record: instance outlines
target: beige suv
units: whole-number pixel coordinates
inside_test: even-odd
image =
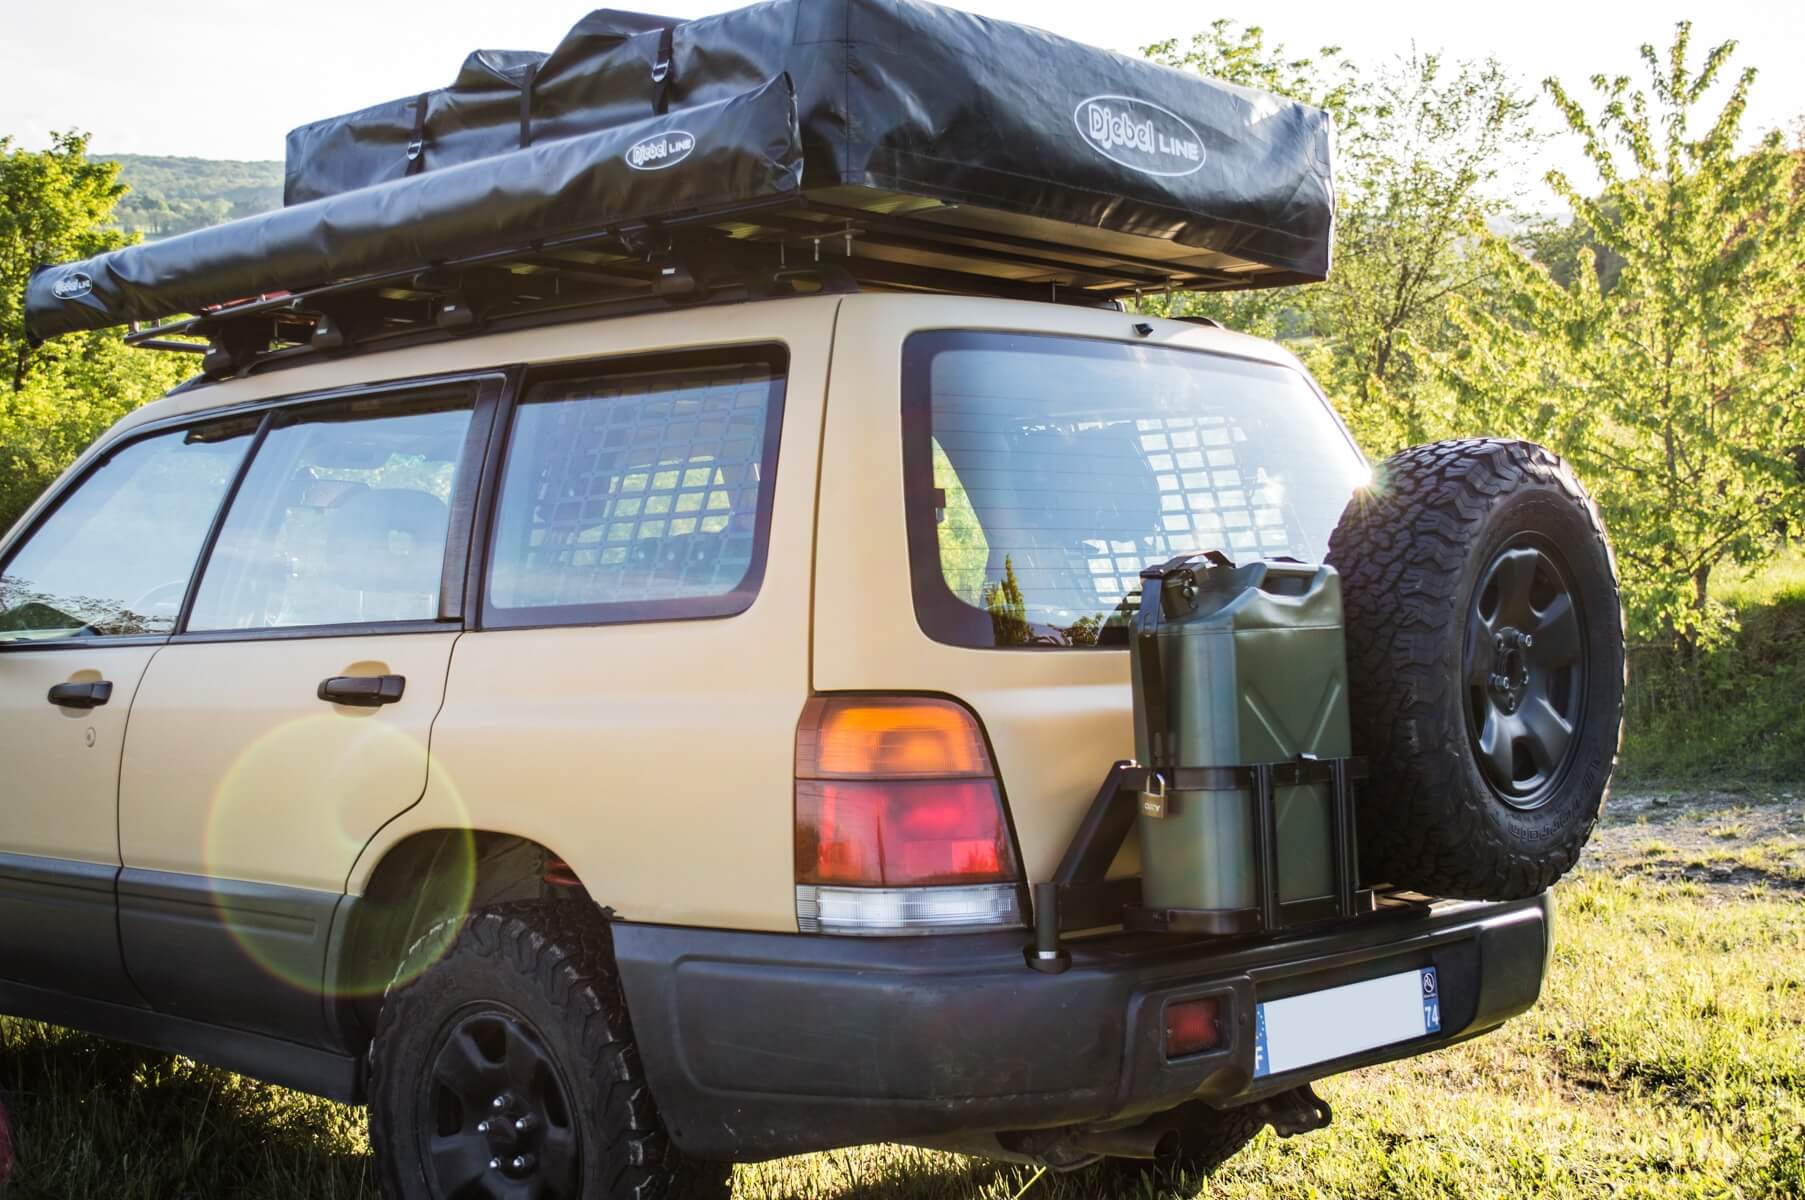
[[[1128,656],[1117,619],[1146,566],[1217,544],[1236,556],[1317,560],[1366,465],[1300,365],[1279,347],[1202,324],[1020,300],[867,294],[784,298],[496,332],[195,382],[131,415],[90,450],[0,545],[0,1009],[163,1048],[341,1100],[368,1102],[385,1194],[396,1196],[722,1195],[729,1163],[885,1139],[1076,1169],[1107,1158],[1210,1166],[1269,1123],[1293,1133],[1328,1121],[1311,1079],[1470,1038],[1534,1003],[1550,946],[1549,900],[1404,906],[1277,936],[1228,938],[1067,928],[1033,939],[1031,887],[1055,879],[1111,764],[1135,752]],[[1298,1005],[1363,980],[1401,988],[1404,1029]],[[1108,875],[1137,874],[1132,837]]]

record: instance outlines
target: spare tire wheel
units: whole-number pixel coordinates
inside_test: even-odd
[[[1343,579],[1353,744],[1372,764],[1357,813],[1365,878],[1437,897],[1514,900],[1541,892],[1575,864],[1599,814],[1620,745],[1624,675],[1622,612],[1614,561],[1597,508],[1561,459],[1531,442],[1472,439],[1427,444],[1400,452],[1378,467],[1372,485],[1355,496],[1331,538],[1328,559]]]

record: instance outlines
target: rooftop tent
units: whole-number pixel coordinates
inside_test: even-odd
[[[766,270],[824,260],[864,285],[1100,301],[1148,289],[1253,287],[1313,281],[1327,274],[1332,234],[1331,123],[1321,110],[916,0],[774,0],[692,22],[604,10],[585,17],[551,53],[477,51],[449,87],[315,122],[290,133],[284,210],[40,272],[29,288],[26,325],[32,337],[200,311],[215,330],[230,316],[267,315],[280,292],[287,333],[305,340],[332,298],[338,324],[400,321],[409,302],[425,313],[447,284],[489,290],[488,312],[535,301],[658,287],[660,253],[681,254],[690,265]]]

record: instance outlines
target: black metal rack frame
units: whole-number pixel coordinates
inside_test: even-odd
[[[1140,931],[1224,936],[1268,933],[1357,916],[1375,909],[1374,891],[1360,887],[1357,867],[1353,783],[1368,774],[1365,758],[1309,759],[1249,766],[1163,769],[1158,772],[1166,792],[1248,790],[1254,810],[1256,905],[1237,909],[1152,909],[1143,907],[1139,877],[1109,879],[1106,874],[1134,826],[1154,769],[1131,761],[1116,762],[1108,773],[1051,880],[1034,886],[1037,942],[1043,950],[1061,933],[1117,925]],[[1279,840],[1275,796],[1278,787],[1326,783],[1330,790],[1333,887],[1330,895],[1284,901],[1279,890]]]
[[[1144,294],[1270,286],[1274,281],[1178,261],[1160,261],[949,222],[950,205],[933,208],[938,219],[873,211],[813,198],[792,196],[747,206],[613,228],[573,237],[287,292],[233,300],[191,316],[129,331],[125,341],[138,348],[205,355],[203,373],[216,379],[290,360],[493,330],[706,303],[863,289],[973,295],[1113,307]]]

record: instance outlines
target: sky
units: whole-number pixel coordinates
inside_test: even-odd
[[[0,0],[9,8],[0,45],[0,133],[31,149],[43,147],[51,130],[84,129],[98,152],[280,159],[287,130],[306,121],[448,84],[467,51],[478,48],[549,49],[592,4],[574,0],[179,0]],[[1503,5],[1444,0],[1365,4],[1334,0],[1232,5],[1160,0],[964,0],[956,7],[1041,27],[1088,43],[1131,52],[1148,43],[1201,30],[1219,16],[1257,25],[1295,52],[1333,43],[1364,65],[1377,65],[1415,46],[1463,59],[1495,55],[1531,91],[1552,74],[1584,94],[1592,72],[1643,74],[1636,48],[1645,41],[1666,50],[1676,20],[1693,17],[1695,52],[1732,37],[1741,43],[1734,64],[1761,68],[1746,126],[1791,129],[1805,108],[1805,3],[1767,0],[1597,2],[1529,0]],[[1541,146],[1524,180],[1551,166],[1583,172],[1583,158],[1571,136]],[[730,0],[634,0],[632,6],[686,18],[739,6]],[[1556,127],[1545,102],[1538,109],[1543,128]]]

